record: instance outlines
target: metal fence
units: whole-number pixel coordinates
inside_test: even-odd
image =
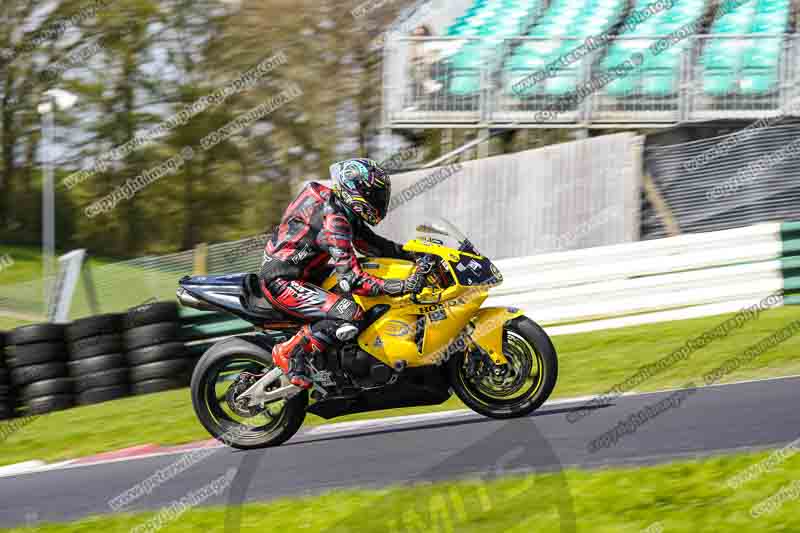
[[[760,222],[796,219],[800,218],[800,151],[800,123],[754,127],[719,137],[663,146],[648,146],[645,150],[645,165],[679,230],[684,233],[701,232],[739,227]],[[643,239],[666,237],[667,232],[655,210],[647,205],[642,215]]]
[[[716,119],[753,119],[780,114],[798,115],[790,104],[797,94],[797,86],[800,81],[800,39],[794,35],[694,35],[672,45],[668,54],[659,53],[666,61],[646,56],[644,65],[623,77],[630,90],[615,90],[620,80],[603,85],[602,81],[611,65],[606,62],[610,46],[655,55],[649,46],[666,36],[618,37],[607,46],[592,50],[547,78],[534,83],[524,93],[514,90],[515,84],[542,70],[546,65],[528,66],[513,61],[514,55],[520,46],[571,49],[565,44],[574,42],[576,48],[585,41],[570,37],[551,38],[519,37],[508,39],[448,38],[396,38],[387,43],[384,65],[384,120],[388,127],[474,125],[520,127],[550,127],[598,124],[635,124],[664,126],[680,122]],[[761,48],[771,51],[767,56],[744,56],[736,51],[749,47],[754,50]],[[545,119],[542,112],[559,110]],[[578,94],[583,86],[587,95]]]
[[[143,257],[90,268],[90,276],[101,312],[120,312],[150,300],[173,300],[179,279],[185,275],[190,275],[195,269],[195,251],[190,250],[172,254]],[[262,254],[264,238],[257,236],[252,238],[208,246],[207,267],[209,272],[226,273],[257,270]],[[32,321],[42,321],[42,279],[11,285],[0,285],[0,316]],[[85,287],[86,279],[81,279],[76,288],[69,316],[73,319],[93,314]]]

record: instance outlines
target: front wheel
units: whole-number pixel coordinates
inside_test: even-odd
[[[271,354],[257,345],[237,337],[220,342],[207,351],[198,363],[192,376],[191,389],[193,406],[198,419],[213,437],[227,445],[241,449],[252,449],[280,445],[294,435],[302,425],[308,404],[308,392],[304,391],[291,398],[270,403],[258,408],[250,407],[237,400],[237,396],[246,390],[262,376],[274,368]],[[281,385],[276,383],[267,390]]]
[[[541,327],[527,317],[522,316],[505,323],[503,338],[503,354],[509,363],[495,366],[488,358],[469,351],[457,355],[449,360],[448,369],[451,386],[462,402],[477,413],[496,419],[505,419],[526,416],[538,408],[548,399],[556,384],[558,367],[556,351],[549,337]]]

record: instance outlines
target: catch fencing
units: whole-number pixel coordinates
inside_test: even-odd
[[[644,157],[646,168],[652,179],[679,231],[685,233],[719,230],[767,221],[786,220],[800,217],[800,149],[800,123],[747,128],[726,136],[664,146],[645,146]],[[667,231],[662,222],[661,214],[648,205],[642,212],[642,239],[666,237]]]

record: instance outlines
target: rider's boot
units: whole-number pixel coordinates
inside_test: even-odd
[[[312,385],[312,380],[307,376],[306,356],[311,350],[314,343],[309,326],[305,325],[288,341],[275,345],[272,352],[273,362],[284,371],[289,378],[292,384],[304,389],[309,389]]]

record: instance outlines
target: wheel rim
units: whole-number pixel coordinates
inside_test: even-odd
[[[249,379],[253,381],[275,367],[252,358],[232,356],[222,359],[209,369],[203,384],[203,394],[206,409],[214,425],[220,438],[243,443],[256,443],[263,440],[272,433],[281,428],[286,418],[286,400],[281,400],[267,404],[264,408],[249,408],[249,413],[243,408],[235,408],[230,401],[250,385],[241,385]],[[267,387],[267,391],[280,387],[280,380]]]
[[[476,379],[467,375],[466,361],[460,365],[458,375],[463,389],[475,399],[489,406],[511,408],[527,402],[539,392],[544,381],[544,358],[531,343],[516,331],[506,330],[503,345],[503,354],[508,361],[508,365],[493,365],[489,368],[484,367],[485,362],[478,368],[479,374],[483,371],[483,376]]]

